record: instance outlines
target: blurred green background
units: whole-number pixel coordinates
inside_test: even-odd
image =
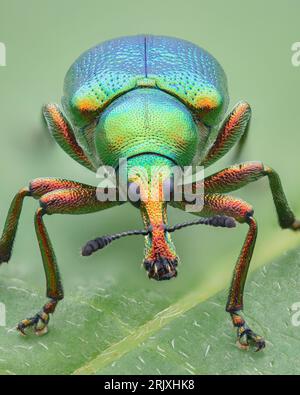
[[[261,160],[279,172],[292,207],[300,214],[299,192],[300,170],[300,116],[299,105],[300,67],[293,67],[291,45],[300,40],[299,25],[300,3],[296,0],[280,1],[217,1],[189,0],[185,2],[174,0],[81,1],[77,0],[53,1],[29,0],[23,2],[15,0],[0,0],[0,39],[7,47],[7,67],[0,67],[0,135],[1,139],[0,172],[0,223],[2,227],[11,200],[15,192],[35,177],[51,176],[71,179],[96,185],[97,181],[94,175],[73,161],[53,142],[46,129],[41,116],[41,108],[44,103],[60,101],[64,76],[71,63],[85,50],[99,42],[119,36],[143,33],[174,36],[189,40],[203,47],[214,55],[223,66],[228,76],[231,108],[239,99],[247,100],[252,105],[253,115],[249,137],[242,160]],[[239,227],[232,231],[192,227],[174,235],[174,240],[182,262],[178,279],[165,283],[150,282],[141,266],[143,254],[143,238],[127,238],[88,259],[80,256],[80,248],[87,240],[103,234],[141,227],[142,222],[138,210],[126,204],[118,208],[86,216],[53,216],[45,219],[57,255],[64,282],[67,300],[69,294],[96,286],[145,291],[144,297],[154,294],[167,305],[175,302],[195,287],[209,289],[224,282],[224,272],[229,278],[247,228]],[[44,293],[44,277],[42,264],[33,228],[33,215],[38,202],[28,199],[25,203],[12,260],[9,265],[2,265],[0,278],[13,278],[22,280],[27,287]],[[265,256],[269,256],[282,240],[296,240],[294,234],[280,233],[266,179],[235,193],[254,205],[260,226],[260,231],[253,266]],[[190,215],[170,209],[169,219],[172,224],[188,219]],[[211,171],[231,163],[229,155],[213,167]],[[14,319],[8,315],[9,325],[14,326]],[[0,346],[4,346],[5,338],[1,337]],[[24,311],[23,318],[31,311]]]

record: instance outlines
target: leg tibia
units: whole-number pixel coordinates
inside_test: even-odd
[[[248,271],[254,248],[257,236],[257,223],[253,217],[247,217],[246,220],[249,226],[249,229],[244,243],[239,256],[234,270],[230,289],[226,309],[226,311],[230,312],[234,312],[243,309],[243,298],[244,288]]]
[[[23,188],[17,193],[12,202],[9,209],[4,227],[3,233],[0,242],[0,264],[3,262],[8,262],[11,256],[12,251],[15,238],[17,230],[24,199],[26,196],[30,196],[30,192],[28,188]]]
[[[272,194],[277,213],[279,223],[282,228],[291,228],[295,230],[297,229],[296,224],[297,222],[294,214],[290,208],[286,197],[278,174],[271,168],[266,166],[265,169],[265,174],[268,176],[269,180],[270,187]]]
[[[52,299],[59,300],[63,298],[63,290],[62,286],[58,267],[55,254],[53,250],[51,242],[43,221],[43,216],[45,213],[43,209],[39,208],[36,213],[34,223],[37,237],[40,249],[44,267],[46,277],[47,289],[47,297]]]

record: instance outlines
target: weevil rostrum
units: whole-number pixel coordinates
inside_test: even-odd
[[[44,106],[43,113],[53,137],[65,152],[82,165],[95,173],[101,164],[118,169],[119,160],[125,158],[127,162],[127,180],[129,188],[133,186],[139,190],[140,201],[131,202],[140,210],[145,230],[129,232],[91,241],[83,248],[83,255],[88,255],[112,241],[127,234],[143,234],[145,238],[144,265],[149,277],[158,280],[170,279],[177,276],[178,258],[169,233],[181,227],[167,227],[167,205],[184,210],[189,202],[183,198],[179,201],[172,198],[171,190],[175,188],[171,170],[156,179],[154,186],[159,193],[157,199],[150,198],[148,184],[152,181],[150,171],[153,166],[168,168],[201,165],[206,169],[223,156],[245,136],[252,111],[246,101],[240,101],[222,121],[228,105],[227,79],[223,69],[213,56],[203,49],[189,42],[177,38],[147,35],[138,35],[111,40],[100,44],[82,54],[70,68],[66,75],[61,110],[59,105],[51,104]],[[198,223],[215,226],[232,227],[238,223],[248,225],[248,231],[234,270],[226,308],[237,331],[237,339],[240,346],[245,349],[252,343],[257,351],[265,347],[265,340],[249,328],[243,316],[243,292],[247,274],[257,235],[257,225],[251,205],[229,193],[263,177],[268,177],[280,227],[299,231],[300,225],[289,206],[278,175],[273,169],[260,162],[245,162],[224,169],[201,180],[191,181],[191,190],[195,191],[200,182],[204,186],[203,207],[200,212],[192,212],[200,217]],[[46,277],[48,301],[36,315],[20,322],[16,328],[24,335],[30,326],[39,335],[47,332],[49,317],[63,298],[63,290],[56,258],[44,221],[45,215],[60,214],[86,214],[108,209],[123,203],[119,199],[103,201],[97,199],[97,187],[59,178],[41,178],[32,180],[29,185],[18,192],[11,203],[0,242],[0,263],[10,260],[24,198],[29,196],[40,201],[34,218],[35,228],[41,253]],[[149,177],[142,177],[128,170],[141,166]]]

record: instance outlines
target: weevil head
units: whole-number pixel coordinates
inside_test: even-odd
[[[178,259],[174,245],[169,234],[166,230],[167,222],[167,202],[170,197],[172,186],[172,180],[174,164],[168,158],[153,154],[145,154],[128,159],[127,165],[124,173],[118,175],[122,178],[126,171],[128,186],[128,198],[140,211],[145,229],[150,231],[145,237],[145,245],[143,265],[147,272],[149,277],[158,280],[167,280],[177,276],[177,269]]]

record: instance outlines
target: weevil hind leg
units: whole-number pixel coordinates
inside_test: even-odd
[[[15,196],[10,206],[7,216],[2,236],[0,240],[0,264],[4,262],[9,262],[11,257],[15,238],[22,209],[23,205],[24,198],[31,195],[29,188],[22,188]]]

